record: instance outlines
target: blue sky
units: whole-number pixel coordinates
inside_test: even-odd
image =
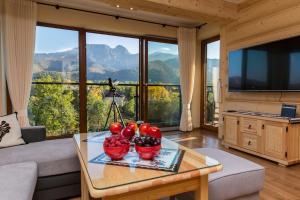
[[[36,40],[35,53],[43,53],[60,52],[72,49],[78,47],[78,32],[76,31],[60,29],[43,27],[38,26],[36,33]],[[122,45],[128,49],[130,53],[134,54],[139,52],[139,40],[134,38],[121,37],[117,36],[98,34],[91,33],[87,33],[87,44],[105,44],[113,48],[118,45]],[[173,44],[169,44],[154,42],[149,42],[149,53],[151,54],[155,52],[161,52],[165,53],[178,54],[178,50],[177,45]],[[208,58],[219,58],[219,41],[208,44]]]
[[[220,59],[220,41],[214,41],[216,42],[209,43],[207,46],[207,58],[212,59]]]

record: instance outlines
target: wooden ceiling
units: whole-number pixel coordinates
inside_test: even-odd
[[[225,0],[225,1],[237,4],[241,4],[246,2],[251,0]]]
[[[132,17],[145,20],[168,24],[183,26],[196,26],[205,23],[209,23],[224,24],[234,20],[237,18],[239,6],[249,1],[257,1],[255,0],[83,0],[38,0],[39,2],[55,4],[95,11],[127,17]]]

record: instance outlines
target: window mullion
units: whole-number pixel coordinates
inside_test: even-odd
[[[79,34],[79,99],[80,99],[79,103],[80,109],[79,118],[80,122],[79,124],[81,133],[86,133],[87,131],[87,88],[86,81],[87,83],[86,72],[86,31],[80,29]]]

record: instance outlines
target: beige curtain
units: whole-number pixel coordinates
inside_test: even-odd
[[[6,96],[5,79],[5,73],[4,69],[2,45],[3,45],[2,39],[3,31],[2,27],[3,21],[3,2],[5,1],[0,1],[0,116],[6,114],[5,104]]]
[[[35,44],[35,37],[36,19],[37,7],[36,3],[29,0],[5,0],[4,5],[4,20],[3,29],[4,33],[3,38],[4,44],[3,49],[6,72],[6,76],[9,92],[14,110],[18,113],[18,119],[21,127],[28,126],[29,124],[27,114],[27,108],[30,95],[32,76],[33,57]]]
[[[193,93],[194,84],[195,68],[196,41],[196,29],[183,28],[181,26],[178,30],[178,43],[180,63],[180,79],[182,99],[182,111],[180,125],[180,131],[192,131],[193,127],[192,123],[191,108],[191,104]]]

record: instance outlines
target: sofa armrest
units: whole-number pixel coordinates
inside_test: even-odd
[[[32,127],[26,127],[21,129],[22,137],[26,143],[38,142],[46,140],[46,128],[43,126],[34,126]]]

